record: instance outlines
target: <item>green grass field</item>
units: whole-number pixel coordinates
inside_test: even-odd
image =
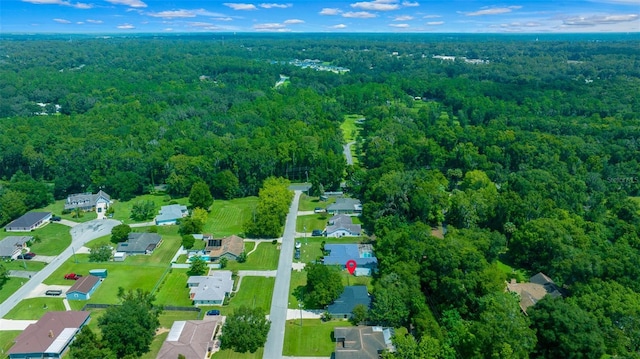
[[[329,204],[334,203],[336,199],[333,196],[326,201],[319,201],[319,197],[309,196],[303,193],[301,195],[299,200],[298,211],[311,211],[318,207],[326,208]]]
[[[231,350],[222,350],[216,353],[211,356],[212,359],[263,359],[263,354],[264,348],[259,348],[255,353],[238,353]]]
[[[226,315],[231,314],[236,309],[242,306],[261,308],[267,313],[269,312],[273,293],[273,289],[275,282],[275,278],[271,277],[257,277],[245,276],[242,280],[240,289],[229,302],[229,305],[221,308],[221,314]]]
[[[310,215],[298,216],[296,222],[296,232],[305,232],[305,227],[308,236],[311,236],[312,231],[316,229],[324,230],[327,225],[327,222],[330,216],[326,213],[322,213],[318,214],[314,214]]]
[[[343,133],[343,136],[345,143],[346,143],[357,140],[359,130],[357,125],[355,121],[364,117],[362,115],[354,114],[344,115],[344,121],[340,127]]]
[[[181,198],[173,198],[165,193],[156,193],[154,194],[147,194],[139,196],[125,202],[116,201],[112,206],[114,209],[114,214],[113,219],[119,220],[126,224],[137,223],[131,217],[131,212],[133,205],[140,201],[151,201],[155,204],[156,210],[154,216],[155,216],[162,206],[168,205],[174,203],[184,205],[188,205],[188,198],[185,197]],[[153,217],[149,219],[142,222],[152,221]]]
[[[306,319],[302,321],[302,327],[299,319],[297,320],[287,320],[285,327],[285,338],[284,342],[283,355],[288,356],[305,356],[330,357],[335,349],[335,340],[333,336],[333,331],[335,327],[348,327],[353,326],[347,321],[333,321],[323,322],[318,319]]]
[[[243,233],[243,225],[252,215],[255,207],[258,201],[258,197],[246,197],[229,200],[215,200],[210,212],[208,220],[203,231],[205,233],[212,233],[217,237],[222,237],[235,234],[238,235]]]
[[[21,259],[10,261],[6,261],[0,262],[1,265],[5,267],[5,269],[10,270],[20,270],[35,271],[39,271],[45,267],[46,263],[37,261],[37,255],[34,259],[30,260],[25,260]]]
[[[0,352],[2,353],[6,353],[14,344],[13,340],[23,331],[0,331]],[[0,358],[9,358],[3,354]]]
[[[505,275],[505,280],[509,280],[514,277],[519,283],[528,281],[529,277],[525,271],[521,269],[517,270],[502,261],[498,260],[497,263],[498,267]]]
[[[37,254],[49,256],[57,255],[63,252],[71,243],[70,227],[53,222],[46,225],[45,226],[30,232],[10,232],[0,231],[0,240],[10,236],[31,236],[40,238],[40,241],[32,243],[30,249]]]
[[[161,305],[192,306],[192,301],[189,297],[189,290],[186,285],[188,278],[187,273],[188,269],[184,269],[172,268],[163,280],[154,294],[156,298],[155,304]]]
[[[9,277],[5,283],[0,289],[0,302],[3,302],[17,290],[21,287],[26,280],[23,278]]]
[[[29,298],[21,301],[10,311],[3,317],[6,319],[35,320],[40,319],[47,311],[64,311],[66,310],[63,303],[63,297],[51,298],[40,298]]]
[[[261,242],[255,251],[247,257],[247,261],[244,263],[239,263],[235,261],[229,261],[227,267],[224,269],[233,270],[273,270],[277,268],[280,252],[277,244],[275,245],[270,242]]]
[[[288,301],[288,308],[293,309],[298,309],[298,304],[303,302],[298,300],[294,294],[298,289],[300,287],[306,285],[307,276],[305,270],[299,271],[295,271],[295,270],[291,272],[291,277]]]

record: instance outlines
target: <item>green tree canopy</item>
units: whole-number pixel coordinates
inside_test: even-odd
[[[305,288],[304,300],[305,308],[321,309],[330,304],[340,296],[344,288],[342,282],[340,274],[337,268],[316,263],[309,263],[304,267],[307,274],[307,282]]]
[[[192,276],[197,276],[202,275],[206,273],[208,269],[207,263],[202,257],[198,256],[193,256],[195,257],[191,257],[191,262],[188,274]]]
[[[193,208],[200,208],[204,209],[208,211],[214,200],[208,185],[204,181],[200,181],[193,184],[189,196],[189,202]]]
[[[124,224],[120,224],[112,228],[111,234],[111,242],[116,243],[120,243],[126,241],[128,238],[128,236],[131,231],[131,227],[128,225]]]
[[[241,306],[228,316],[226,320],[220,337],[221,345],[221,349],[229,349],[241,353],[249,352],[253,353],[260,347],[264,346],[270,326],[270,322],[265,317],[265,311],[261,308],[250,308],[245,306]]]

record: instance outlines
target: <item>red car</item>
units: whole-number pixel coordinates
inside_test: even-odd
[[[78,274],[73,273],[69,273],[65,275],[64,278],[70,280],[77,280],[83,276]]]

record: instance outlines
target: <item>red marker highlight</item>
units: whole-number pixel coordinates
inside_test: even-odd
[[[353,275],[356,269],[357,265],[356,261],[354,260],[350,260],[346,262],[346,267],[350,274]]]

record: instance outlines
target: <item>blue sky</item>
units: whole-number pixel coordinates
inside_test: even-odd
[[[488,1],[484,0],[427,0],[320,1],[294,0],[283,2],[234,2],[202,0],[0,0],[0,33],[115,33],[158,32],[162,33],[209,32],[406,32],[467,33],[550,33],[611,32],[640,32],[640,0],[571,0],[567,1],[531,0]]]

